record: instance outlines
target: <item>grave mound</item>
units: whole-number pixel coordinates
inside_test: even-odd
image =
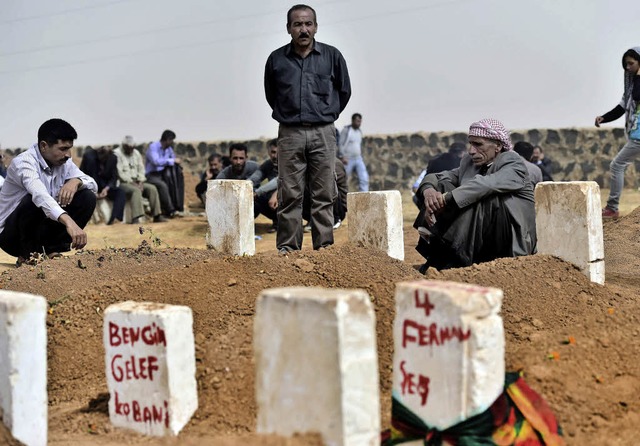
[[[293,440],[255,435],[254,369],[252,347],[252,329],[256,298],[262,289],[293,286],[362,288],[370,295],[376,310],[380,373],[382,426],[389,426],[395,282],[422,278],[414,268],[374,250],[347,244],[316,252],[304,251],[281,257],[272,251],[251,257],[222,257],[209,250],[167,249],[141,252],[133,249],[114,249],[80,253],[70,257],[45,261],[39,265],[7,271],[0,276],[0,287],[43,295],[49,300],[48,330],[49,390],[49,438],[52,444],[74,441],[96,444],[173,444],[164,440],[150,440],[128,432],[109,426],[102,332],[103,311],[108,305],[125,300],[146,301],[189,306],[193,309],[199,409],[179,437],[181,444],[203,442],[222,445],[251,444],[283,445],[322,444],[318,437],[302,436]],[[640,401],[634,397],[640,390],[636,353],[640,352],[637,289],[618,283],[602,286],[593,284],[573,266],[550,256],[534,256],[526,258],[504,259],[467,268],[428,272],[429,279],[460,281],[504,289],[503,316],[505,325],[507,370],[522,369],[529,384],[547,399],[565,430],[568,444],[631,444],[640,418]],[[627,243],[624,249],[638,249],[637,244]]]

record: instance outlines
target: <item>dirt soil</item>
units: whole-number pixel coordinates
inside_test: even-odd
[[[298,446],[323,444],[318,436],[301,436],[290,439],[255,434],[254,367],[252,356],[252,322],[256,298],[262,289],[297,285],[364,289],[371,295],[376,309],[383,427],[389,427],[395,282],[423,277],[415,269],[420,257],[408,249],[406,262],[396,261],[377,251],[341,242],[329,249],[316,252],[307,249],[284,257],[272,250],[249,257],[223,257],[211,251],[179,248],[159,249],[146,242],[135,248],[93,250],[5,271],[0,276],[1,288],[43,295],[48,300],[49,432],[50,444],[185,444]],[[568,445],[635,445],[640,420],[639,323],[640,260],[639,209],[618,221],[605,223],[607,286],[593,284],[573,266],[553,257],[539,255],[525,258],[503,259],[467,268],[428,272],[427,277],[497,287],[504,290],[503,315],[507,346],[507,369],[524,371],[526,381],[548,401],[563,426]],[[194,311],[199,409],[177,439],[154,439],[111,427],[108,418],[102,326],[104,308],[124,299],[186,305]],[[10,444],[6,433],[0,429],[0,444]],[[413,241],[415,233],[406,233]]]

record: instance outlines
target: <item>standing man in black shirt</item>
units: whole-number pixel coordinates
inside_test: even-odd
[[[291,36],[291,42],[271,53],[266,64],[264,81],[266,98],[273,111],[272,117],[280,123],[278,137],[278,201],[278,217],[277,248],[282,253],[301,249],[303,236],[302,215],[302,205],[305,186],[311,191],[311,214],[313,249],[319,249],[333,244],[333,203],[335,192],[336,131],[334,123],[347,104],[351,94],[350,82],[346,63],[340,52],[334,47],[318,42],[314,39],[318,26],[314,9],[306,5],[295,5],[287,13],[287,31]]]

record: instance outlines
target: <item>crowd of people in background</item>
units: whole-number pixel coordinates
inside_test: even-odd
[[[271,223],[268,232],[277,232],[276,246],[281,255],[301,249],[304,231],[311,232],[313,249],[324,249],[333,244],[333,233],[346,217],[348,184],[356,178],[359,192],[370,191],[369,174],[363,155],[362,114],[353,113],[350,124],[337,131],[335,123],[351,97],[351,84],[345,60],[336,48],[316,41],[317,24],[315,10],[307,5],[296,5],[287,12],[287,29],[291,42],[273,51],[267,59],[264,76],[265,97],[279,126],[277,138],[268,141],[262,163],[249,159],[248,146],[239,142],[230,145],[228,154],[211,153],[194,191],[200,203],[206,206],[209,180],[248,180],[254,189],[254,219],[263,214]],[[163,223],[185,214],[185,186],[182,160],[174,150],[176,133],[165,129],[160,138],[141,151],[132,136],[125,136],[119,146],[84,150],[79,169],[70,158],[76,134],[74,127],[60,119],[51,119],[38,128],[38,142],[15,158],[6,170],[0,165],[0,248],[24,262],[35,252],[51,256],[86,245],[87,237],[84,229],[100,199],[112,203],[107,225],[125,222],[125,207],[130,203],[130,223]],[[536,251],[534,189],[537,183],[552,180],[552,163],[541,147],[522,140],[512,145],[511,136],[502,123],[492,118],[471,123],[467,141],[453,143],[446,152],[432,158],[412,186],[414,202],[420,210],[414,225],[419,235],[417,250],[427,259],[422,271],[429,267],[450,268],[506,256],[530,255]],[[622,61],[625,77],[623,100],[611,111],[595,119],[596,126],[626,115],[627,142],[611,164],[611,192],[602,217],[617,217],[624,170],[640,151],[640,112],[640,46],[624,52]],[[302,88],[309,78],[313,80],[313,88]]]

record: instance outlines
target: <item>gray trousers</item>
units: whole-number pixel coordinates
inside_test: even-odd
[[[613,160],[610,165],[611,180],[610,181],[610,193],[607,203],[607,207],[615,211],[618,210],[620,198],[624,184],[624,174],[626,169],[633,160],[640,155],[640,141],[629,139],[627,142]]]
[[[276,244],[278,249],[301,250],[303,238],[302,209],[305,187],[310,189],[312,240],[314,250],[333,244],[333,203],[335,196],[335,177],[336,135],[334,123],[316,126],[290,126],[280,125],[278,135],[278,227]]]
[[[142,196],[148,199],[151,210],[154,217],[161,214],[161,209],[159,197],[157,189],[153,184],[147,183],[143,183],[143,192],[133,184],[127,183],[121,183],[120,188],[125,191],[127,198],[130,201],[132,214],[132,218],[140,217],[145,215],[142,200]]]

